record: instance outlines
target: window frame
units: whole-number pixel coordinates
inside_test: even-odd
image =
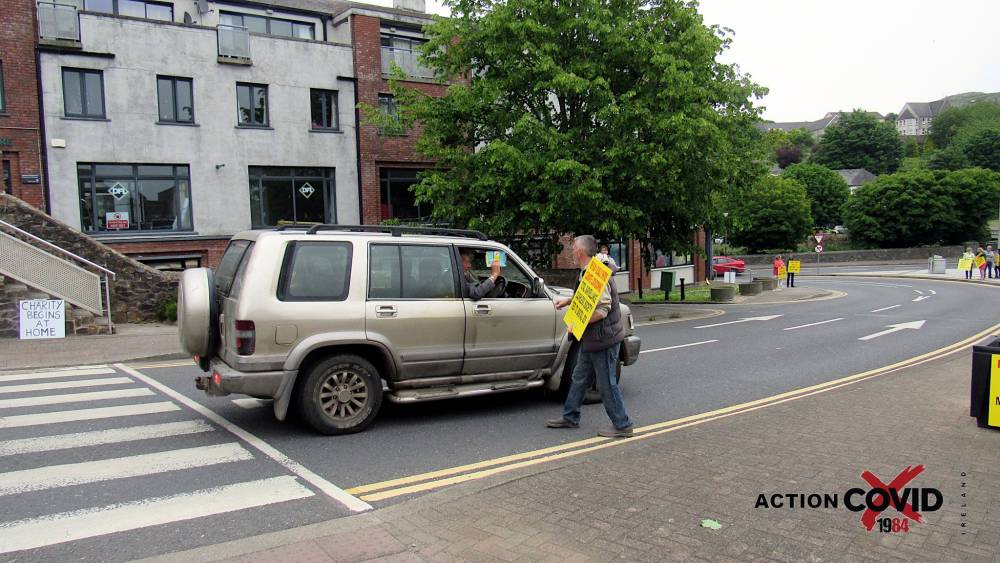
[[[372,242],[368,246],[368,259],[365,301],[446,301],[463,300],[464,288],[460,278],[459,271],[461,265],[456,258],[457,252],[453,244],[447,243],[440,244],[409,242],[405,243],[395,242]],[[453,297],[403,297],[403,270],[402,247],[438,248],[447,251],[452,271]],[[372,250],[377,247],[395,247],[399,274],[398,285],[400,297],[371,297],[371,277]]]
[[[136,163],[81,162],[76,164],[77,178],[77,191],[80,201],[80,231],[89,235],[126,236],[140,234],[146,235],[184,233],[194,232],[193,217],[193,199],[190,164]],[[134,184],[129,197],[135,217],[130,217],[130,223],[135,223],[138,228],[121,231],[96,228],[99,223],[98,209],[96,197],[97,184],[99,180],[123,180],[124,176],[101,176],[97,174],[97,167],[102,165],[127,166],[132,167],[131,176],[127,179]],[[142,204],[140,200],[140,183],[144,180],[168,180],[187,182],[187,217],[180,216],[180,212],[185,209],[180,198],[180,189],[176,190],[174,204],[176,209],[175,222],[180,219],[182,225],[186,221],[191,228],[151,229],[141,227],[144,221]],[[143,166],[170,166],[173,174],[169,177],[163,175],[140,175],[138,169]],[[84,202],[89,202],[91,229],[85,226]],[[83,191],[84,181],[89,181],[90,187],[86,197]],[[80,170],[85,167],[89,167],[89,174],[83,175]],[[186,175],[180,173],[181,168],[188,170]]]
[[[131,0],[137,2],[142,2],[144,15],[141,19],[148,19],[154,21],[166,21],[175,22],[175,17],[174,4],[171,2],[164,2],[152,0]],[[170,9],[170,20],[165,20],[158,18],[150,18],[148,15],[148,6],[150,4]],[[111,14],[121,17],[137,17],[139,16],[122,15],[119,6],[120,0],[110,0],[112,4],[112,10]],[[93,10],[87,6],[87,0],[83,1],[85,11],[92,11],[98,13],[109,13],[99,10]]]
[[[312,22],[282,18],[265,15],[245,13],[223,10],[219,12],[220,21],[223,15],[233,17],[238,16],[244,24],[243,19],[247,16],[265,19],[265,35],[272,37],[276,37],[289,39],[310,40],[316,40],[316,24]],[[271,33],[271,21],[279,21],[283,23],[288,23],[291,25],[292,35],[286,35]],[[306,38],[295,36],[296,26],[308,26],[311,31],[311,37]],[[260,33],[251,31],[245,25],[241,24],[240,27],[244,27],[251,33]]]
[[[318,177],[295,174],[296,172],[306,168],[317,168],[325,173],[321,179],[323,183],[324,211],[326,215],[324,223],[336,223],[337,212],[336,189],[336,167],[288,167],[292,171],[290,176],[269,175],[261,173],[269,169],[286,167],[260,166],[248,166],[248,190],[252,189],[251,184],[258,182],[257,188],[261,191],[261,206],[265,200],[263,196],[264,180],[291,180],[292,200],[294,220],[298,222],[298,215],[295,194],[295,182],[300,181],[315,181]],[[266,229],[273,228],[277,225],[254,224],[253,219],[254,211],[251,207],[251,229]],[[257,210],[258,216],[263,216],[263,207]],[[254,204],[251,196],[251,206]]]
[[[158,102],[158,118],[157,123],[180,124],[185,124],[192,125],[196,123],[195,118],[195,109],[193,85],[193,78],[181,77],[165,75],[156,75],[156,87]],[[178,82],[186,82],[190,90],[191,108],[191,120],[183,120],[179,119],[179,112],[177,90]],[[160,80],[165,80],[170,81],[171,85],[172,108],[174,118],[171,120],[164,120],[162,116],[162,111],[163,101],[159,96],[159,84]]]
[[[339,91],[326,89],[310,88],[310,122],[311,130],[316,131],[341,131],[339,116]],[[312,113],[313,105],[313,95],[318,94],[322,97],[328,97],[332,98],[332,127],[321,126],[317,127],[315,124],[315,117]],[[323,111],[327,110],[324,106]]]
[[[349,298],[352,275],[353,259],[353,244],[349,241],[289,241],[284,251],[276,294],[278,300],[284,302],[340,302],[345,301]],[[297,248],[310,246],[345,246],[347,250],[345,277],[341,295],[337,297],[301,297],[289,295],[289,286]]]
[[[384,219],[400,219],[393,211],[392,198],[392,182],[393,184],[392,172],[402,170],[411,170],[415,171],[417,175],[424,169],[398,168],[388,167],[379,167],[380,208],[382,204],[389,206],[389,215]],[[433,206],[428,203],[417,204],[415,200],[417,195],[413,194],[414,200],[414,205],[417,211],[417,217],[402,219],[400,220],[413,220],[420,221],[432,216],[433,210]],[[383,186],[385,187],[386,197],[384,201],[381,200]],[[426,214],[421,214],[422,207],[428,207]],[[416,177],[414,183],[409,186],[420,182]],[[386,175],[383,179],[383,171]],[[412,192],[407,187],[407,191]]]
[[[73,119],[90,120],[107,120],[106,101],[103,74],[103,70],[73,67],[62,67],[61,72],[62,88],[64,107],[64,117]],[[85,76],[89,74],[96,74],[100,79],[101,101],[101,111],[100,115],[91,115],[87,113],[89,109],[87,99],[87,89]],[[80,106],[83,112],[79,114],[72,114],[68,111],[67,102],[68,98],[66,84],[66,77],[68,72],[74,73],[78,74],[80,87],[79,93],[80,97]]]
[[[394,94],[389,93],[378,93],[378,105],[381,112],[393,117],[395,124],[391,128],[385,127],[379,127],[378,134],[384,136],[406,136],[406,130],[403,126]],[[386,102],[386,108],[383,107],[383,101]],[[387,108],[391,108],[391,113]]]
[[[236,82],[237,118],[237,127],[241,128],[256,129],[270,129],[270,112],[269,105],[270,101],[268,84],[264,84],[243,82]],[[241,121],[242,117],[240,110],[239,91],[241,87],[246,87],[250,88],[250,99],[252,105],[254,98],[254,89],[262,89],[264,93],[264,124],[245,123]],[[253,105],[250,109],[253,110]]]

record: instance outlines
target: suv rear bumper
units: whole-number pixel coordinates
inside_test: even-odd
[[[212,359],[208,376],[196,378],[197,386],[211,396],[222,396],[234,393],[247,395],[260,398],[278,398],[285,382],[294,380],[297,371],[279,371],[243,372],[234,369],[218,359]]]

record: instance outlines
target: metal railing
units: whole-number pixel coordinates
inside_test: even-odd
[[[218,56],[237,58],[251,59],[250,44],[250,33],[246,27],[234,26],[221,24],[217,26],[218,46]]]
[[[115,272],[59,247],[0,219],[0,228],[7,229],[43,247],[39,248],[0,230],[0,274],[31,286],[98,315],[105,315],[111,328],[110,280],[116,278]]]
[[[40,39],[49,39],[75,41],[80,42],[80,27],[78,9],[76,5],[66,3],[44,2],[37,2],[38,32]]]
[[[434,72],[419,63],[418,54],[411,50],[382,46],[381,49],[381,60],[382,72],[387,74],[391,72],[391,66],[393,62],[400,67],[408,76],[427,79],[434,78]]]

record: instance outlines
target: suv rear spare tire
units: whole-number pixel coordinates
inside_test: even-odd
[[[178,333],[181,345],[185,352],[193,356],[205,357],[214,354],[218,335],[218,307],[215,293],[216,285],[213,270],[206,268],[192,268],[182,272],[178,289],[177,309],[178,323]]]
[[[321,361],[313,366],[304,374],[305,378],[298,390],[298,407],[300,415],[312,428],[321,433],[331,435],[347,434],[361,431],[371,424],[380,409],[382,398],[382,382],[377,371],[367,360],[355,355],[336,355]]]

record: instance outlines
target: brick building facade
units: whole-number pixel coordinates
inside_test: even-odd
[[[36,47],[36,13],[35,2],[28,0],[4,0],[0,16],[0,102],[0,189],[38,208],[44,209],[46,205],[43,185],[47,181],[42,164],[42,137],[40,129]]]

